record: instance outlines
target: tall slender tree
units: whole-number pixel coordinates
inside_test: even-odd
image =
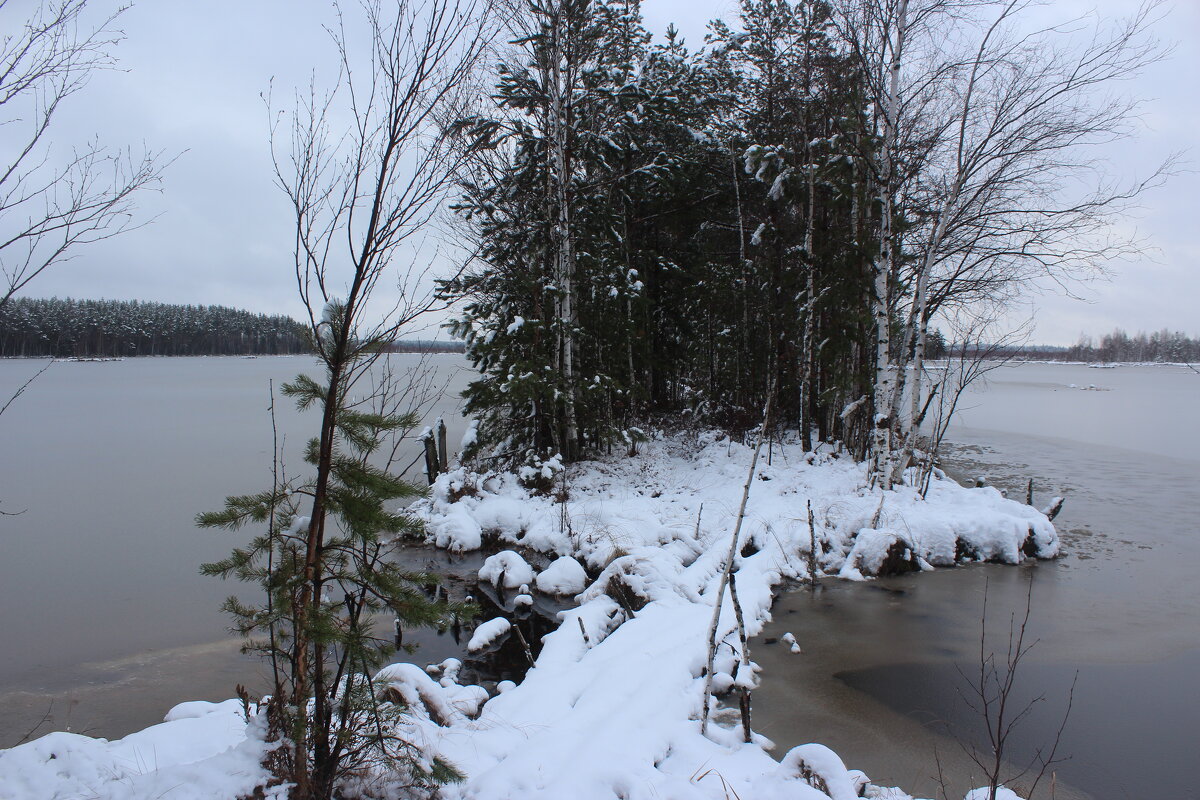
[[[280,769],[295,798],[329,798],[362,759],[389,752],[360,747],[360,726],[377,722],[370,684],[370,611],[386,607],[421,624],[437,618],[438,609],[417,603],[412,585],[423,578],[397,573],[386,561],[387,537],[401,532],[408,522],[383,504],[410,494],[412,489],[367,460],[386,434],[413,422],[362,408],[354,393],[362,390],[387,341],[435,302],[420,286],[421,273],[401,267],[411,245],[437,211],[463,157],[441,130],[442,121],[460,116],[470,96],[472,74],[490,39],[488,6],[474,0],[365,2],[363,20],[339,18],[331,33],[341,67],[335,88],[300,96],[287,129],[272,131],[276,176],[295,214],[295,281],[307,311],[313,349],[325,373],[321,380],[300,376],[285,389],[302,406],[320,410],[320,433],[311,440],[306,457],[313,475],[299,490],[279,489],[247,498],[232,498],[225,512],[200,518],[202,524],[232,525],[269,520],[266,544],[209,568],[224,575],[248,568],[275,589],[277,580],[286,587],[267,619],[286,614],[285,638],[272,638],[284,680],[270,709],[294,754]],[[272,550],[280,515],[297,527],[282,551]],[[400,302],[382,303],[375,297],[382,281],[399,283]],[[288,507],[275,511],[281,502],[296,503],[303,497],[308,514]],[[249,564],[261,553],[271,564]],[[413,780],[437,779],[427,770]]]

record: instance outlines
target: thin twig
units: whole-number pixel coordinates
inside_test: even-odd
[[[39,370],[21,385],[0,409],[0,415],[7,411],[10,406],[28,387],[55,362],[51,359]]]

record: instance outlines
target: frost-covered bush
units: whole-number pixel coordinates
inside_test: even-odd
[[[543,460],[535,454],[531,454],[524,465],[517,470],[518,477],[522,486],[534,494],[541,495],[550,495],[556,490],[556,480],[563,471],[562,455],[558,454]]]

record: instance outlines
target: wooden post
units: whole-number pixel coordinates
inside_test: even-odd
[[[439,417],[436,423],[436,430],[440,471],[445,472],[449,471],[448,470],[447,428],[443,419]]]
[[[807,500],[807,506],[808,522],[810,534],[810,561],[809,566],[810,588],[815,590],[817,583],[817,542],[815,532],[815,521],[812,509],[811,500]]]
[[[1026,504],[1032,506],[1033,504],[1033,480],[1031,477],[1028,481],[1026,491]]]
[[[1042,512],[1050,521],[1053,521],[1062,509],[1065,499],[1064,497],[1059,496],[1052,499],[1050,505],[1043,509]]]
[[[439,461],[432,433],[427,433],[423,438],[427,478],[429,485],[432,485],[439,473]]]

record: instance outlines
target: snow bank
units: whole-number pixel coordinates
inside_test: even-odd
[[[511,589],[530,584],[545,592],[577,595],[579,606],[560,614],[560,627],[545,637],[536,663],[518,686],[505,682],[491,699],[480,686],[459,686],[456,658],[423,670],[411,664],[391,664],[375,677],[380,696],[408,709],[395,734],[457,766],[468,778],[441,791],[444,800],[633,800],[743,797],[759,800],[846,800],[860,795],[907,800],[902,790],[875,787],[821,744],[802,745],[774,761],[763,736],[744,744],[737,718],[717,708],[706,735],[701,735],[707,630],[752,450],[711,433],[696,437],[650,438],[637,457],[588,462],[567,468],[564,493],[546,494],[526,488],[536,476],[478,475],[459,469],[438,477],[430,496],[410,508],[425,521],[431,544],[466,551],[492,540],[558,557],[537,579],[525,558],[512,549],[493,555],[480,571],[480,579]],[[864,467],[834,453],[806,454],[789,442],[760,460],[737,550],[737,586],[749,635],[756,635],[769,617],[773,591],[783,580],[807,577],[812,557],[817,573],[863,579],[881,572],[990,560],[1009,563],[1057,554],[1058,538],[1047,517],[988,488],[966,488],[935,478],[925,499],[907,485],[885,493],[868,489]],[[264,779],[258,764],[264,751],[256,720],[246,724],[237,703],[178,705],[163,724],[114,742],[56,733],[0,754],[0,798],[207,798],[246,795]],[[714,684],[726,690],[756,684],[758,667],[740,668],[735,618],[728,594],[721,599]],[[469,649],[481,651],[507,632],[508,620],[494,618],[476,628]],[[554,459],[539,467],[557,476],[562,468]],[[584,564],[599,576],[589,586]]]
[[[206,800],[247,795],[268,779],[260,764],[265,751],[257,719],[247,725],[240,701],[230,700],[219,704],[196,702],[181,704],[167,713],[167,721],[112,742],[64,732],[51,733],[22,745],[0,752],[0,796],[6,800],[62,800],[85,797],[106,800],[142,800],[161,797],[173,800]],[[267,792],[266,797],[283,797],[282,793]]]
[[[560,557],[534,583],[540,591],[577,594],[580,606],[564,613],[524,681],[488,700],[477,719],[430,733],[442,755],[469,776],[466,782],[443,790],[448,799],[575,798],[830,798],[855,798],[868,781],[819,744],[796,748],[776,763],[767,753],[765,738],[742,744],[739,726],[719,709],[706,737],[700,734],[707,627],[752,450],[711,433],[695,438],[658,438],[647,443],[640,456],[585,463],[567,469],[568,498],[531,493],[517,476],[456,473],[438,479],[429,498],[412,509],[426,521],[434,543],[469,550],[479,529],[500,541]],[[751,636],[759,631],[769,616],[773,588],[785,579],[805,577],[813,538],[818,573],[861,579],[882,572],[982,560],[1016,563],[1030,556],[1050,557],[1058,553],[1057,535],[1045,516],[988,488],[964,488],[945,480],[934,480],[926,500],[907,485],[885,493],[868,490],[864,467],[834,454],[805,455],[796,444],[785,444],[760,461],[738,550],[738,590]],[[755,685],[757,669],[739,670],[733,609],[727,595],[722,602],[719,651],[713,683],[727,689]],[[589,587],[581,561],[600,574]],[[485,579],[508,574],[498,560]],[[807,507],[812,502],[816,530],[809,531]],[[904,800],[903,791],[887,790],[887,797]]]

